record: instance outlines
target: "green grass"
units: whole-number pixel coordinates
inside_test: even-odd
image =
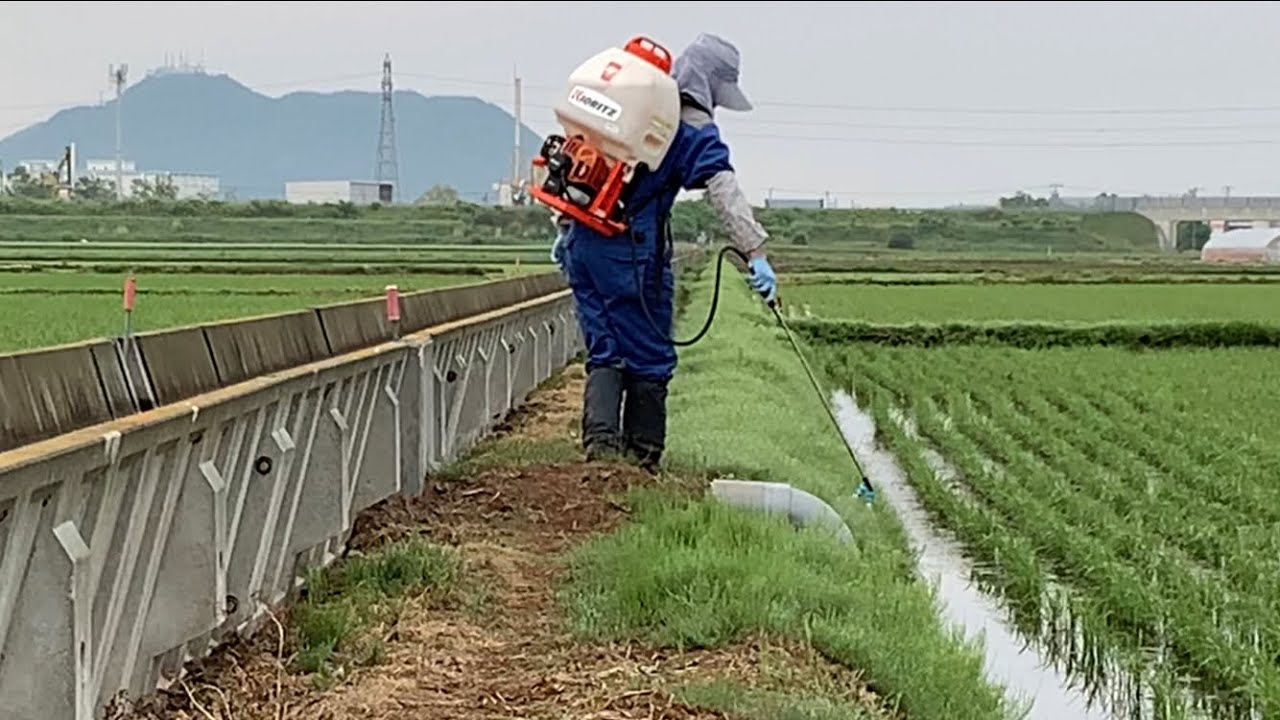
[[[370,554],[352,556],[332,566],[314,569],[309,573],[304,593],[292,609],[292,627],[296,666],[302,672],[315,674],[321,683],[328,682],[339,668],[349,665],[366,665],[379,663],[384,650],[380,636],[370,630],[394,622],[409,597],[426,592],[446,593],[456,588],[462,565],[452,550],[416,538],[382,547]]]
[[[140,300],[150,294],[249,295],[289,295],[301,293],[332,294],[337,297],[355,296],[366,297],[382,294],[387,285],[396,284],[403,293],[486,281],[485,277],[422,273],[409,276],[393,274],[358,275],[312,275],[304,272],[310,268],[303,267],[299,273],[254,275],[205,273],[192,275],[164,273],[135,273]],[[92,293],[121,294],[127,273],[38,272],[34,273],[0,273],[0,295],[27,294]]]
[[[0,264],[0,275],[19,275],[51,273],[118,274],[129,273],[188,275],[214,274],[255,276],[287,274],[324,275],[445,275],[477,277],[549,271],[554,269],[551,262],[505,263],[387,262],[367,262],[363,263],[312,261],[301,267],[286,260],[266,261],[255,260],[238,262],[187,260],[71,261],[55,260]]]
[[[455,265],[542,263],[547,261],[551,240],[544,244],[530,244],[517,248],[501,248],[494,250],[484,247],[438,249],[429,245],[365,246],[317,242],[288,245],[282,247],[217,243],[158,242],[148,243],[110,244],[100,247],[95,243],[0,243],[0,264],[69,263],[97,263],[112,262],[126,264],[139,262],[240,263],[318,262],[363,264],[388,263]]]
[[[1048,256],[1042,251],[985,251],[973,248],[945,252],[916,250],[867,249],[848,243],[835,243],[824,249],[791,246],[771,241],[769,246],[776,270],[791,275],[802,274],[893,273],[953,275],[957,273],[991,276],[1033,277],[1037,275],[1059,276],[1068,274],[1117,275],[1191,274],[1209,277],[1228,275],[1275,275],[1280,272],[1280,266],[1260,264],[1246,265],[1201,263],[1198,253],[1187,252],[1164,254],[1134,251],[1059,253]]]
[[[124,316],[119,296],[96,294],[59,293],[48,295],[30,294],[2,296],[5,310],[0,316],[0,352],[11,352],[84,341],[91,338],[119,336],[123,331]],[[139,297],[133,320],[133,331],[142,332],[214,321],[236,319],[248,316],[300,310],[310,306],[344,299],[331,294],[298,293],[278,296],[214,295],[172,295],[153,297]]]
[[[1183,320],[1248,320],[1273,322],[1280,319],[1280,286],[1233,284],[1123,284],[1105,285],[1084,284],[1078,285],[949,285],[917,286],[815,285],[783,287],[784,301],[797,311],[824,317],[887,323],[1016,320],[1100,322],[1117,320],[1151,322],[1169,322]]]
[[[545,212],[529,209],[513,212],[481,207],[475,211],[447,208],[398,208],[354,213],[352,217],[223,217],[208,215],[175,215],[138,208],[125,214],[63,214],[49,215],[4,213],[5,202],[0,201],[0,241],[122,241],[160,243],[179,242],[283,242],[375,244],[384,243],[412,246],[455,243],[492,244],[549,240],[552,231]],[[284,206],[283,211],[291,213],[302,212],[303,208]]]
[[[784,274],[780,281],[794,292],[795,286],[882,285],[909,285],[924,286],[947,285],[1106,285],[1139,284],[1147,285],[1280,283],[1280,267],[1253,266],[1247,269],[1236,268],[1234,273],[1218,267],[1213,273],[1206,267],[1192,271],[1191,267],[1164,271],[1147,271],[1140,269],[1100,269],[1072,264],[1055,271],[1022,272],[1015,269],[1006,271],[957,271],[910,272],[904,268],[897,272],[858,271],[798,273]]]
[[[138,274],[138,294],[133,317],[134,332],[144,332],[201,323],[305,309],[313,306],[382,296],[387,284],[396,284],[403,293],[481,282],[487,278],[458,275],[307,275],[305,265],[297,275]],[[0,301],[5,309],[0,315],[0,353],[119,335],[123,331],[122,290],[124,275],[97,273],[52,273],[0,274]]]
[[[671,467],[682,476],[704,478],[731,472],[740,477],[788,482],[823,497],[845,517],[858,541],[846,547],[817,530],[795,531],[782,520],[731,510],[712,501],[651,492],[635,496],[632,522],[616,533],[580,548],[572,557],[572,580],[564,595],[577,631],[589,638],[640,638],[683,647],[726,643],[754,631],[776,632],[809,642],[836,661],[864,671],[876,690],[913,719],[1012,717],[1014,709],[1000,691],[984,681],[980,652],[940,622],[928,587],[916,579],[902,530],[892,511],[880,503],[870,508],[850,498],[858,482],[841,442],[787,345],[764,321],[766,312],[752,295],[729,280],[724,290],[717,324],[701,344],[684,351],[670,399],[669,438]],[[681,323],[685,335],[700,324],[707,308],[710,272],[706,272]]]

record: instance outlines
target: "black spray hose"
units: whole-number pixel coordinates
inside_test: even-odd
[[[724,246],[718,254],[712,300],[705,323],[693,338],[683,341],[676,340],[660,328],[652,317],[647,305],[645,284],[636,253],[636,242],[631,244],[632,264],[642,310],[652,329],[666,341],[677,347],[688,347],[700,341],[709,330],[718,306],[723,265],[726,254],[731,253],[735,254],[745,263],[749,263],[749,257],[739,249],[731,245]]]
[[[767,303],[784,332],[809,379],[850,458],[860,478],[857,496],[869,504],[874,501],[875,491],[848,441],[844,437],[840,424],[817,378],[780,312],[778,301],[772,300]],[[632,263],[642,310],[653,330],[677,347],[685,347],[695,344],[707,333],[712,323],[718,304],[725,254],[734,253],[745,263],[749,263],[749,257],[740,250],[730,245],[724,246],[718,254],[712,300],[704,326],[692,339],[685,341],[676,341],[658,327],[650,314],[645,297],[645,286],[633,242],[632,247]]]

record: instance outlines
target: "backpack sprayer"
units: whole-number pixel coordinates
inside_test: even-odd
[[[631,187],[636,178],[659,167],[673,143],[680,123],[681,105],[679,87],[671,75],[672,57],[666,49],[649,38],[637,35],[620,48],[609,48],[589,58],[571,73],[566,92],[552,110],[565,135],[548,135],[533,162],[530,196],[559,215],[566,216],[610,239],[628,231],[626,220]],[[649,311],[633,241],[632,252],[641,309],[656,333],[679,348],[694,345],[708,332],[718,307],[723,263],[726,254],[733,253],[746,265],[750,262],[747,254],[728,244],[718,254],[712,300],[705,323],[693,338],[679,342],[656,325]],[[868,502],[874,500],[874,490],[851,447],[845,442],[834,411],[774,300],[768,303],[800,361],[862,480],[856,494]]]
[[[570,75],[568,92],[554,105],[553,113],[566,134],[549,136],[532,163],[535,182],[529,190],[534,199],[608,237],[618,236],[628,228],[623,220],[626,209],[625,193],[639,172],[658,168],[675,139],[680,120],[680,98],[677,84],[670,74],[672,61],[669,51],[646,37],[634,37],[622,48],[608,48],[585,61]]]

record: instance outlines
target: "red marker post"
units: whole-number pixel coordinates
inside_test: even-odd
[[[125,281],[123,295],[123,309],[125,314],[124,325],[124,336],[126,341],[131,337],[132,327],[132,314],[136,300],[136,280],[133,276],[129,276]]]
[[[397,285],[389,285],[385,287],[386,299],[386,319],[392,325],[394,338],[399,339],[401,314],[400,309],[400,298]]]

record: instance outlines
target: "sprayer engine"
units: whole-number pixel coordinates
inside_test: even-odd
[[[548,136],[533,163],[532,197],[553,210],[578,221],[607,237],[624,233],[624,195],[640,168],[654,169],[662,162],[674,139],[679,120],[680,106],[678,87],[670,74],[672,60],[666,49],[646,38],[636,37],[621,49],[611,48],[591,57],[570,75],[568,90],[553,110],[565,133]]]

